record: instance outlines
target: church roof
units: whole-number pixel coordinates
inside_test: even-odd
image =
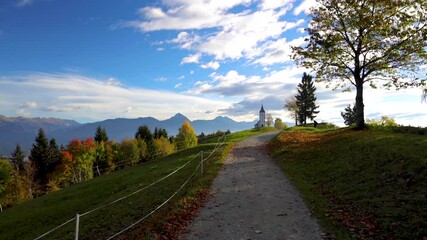
[[[260,111],[261,112],[265,112],[264,107],[263,109],[263,104]]]

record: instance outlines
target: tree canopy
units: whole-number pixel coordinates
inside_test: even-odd
[[[177,148],[180,150],[191,147],[196,146],[198,141],[197,136],[193,128],[188,121],[185,121],[179,129],[179,132],[176,139]]]
[[[356,124],[358,128],[365,128],[363,94],[363,84],[368,83],[374,88],[380,85],[386,88],[396,87],[397,89],[412,86],[425,86],[426,75],[423,67],[427,62],[427,53],[426,49],[427,37],[426,21],[427,17],[427,2],[423,0],[404,0],[400,1],[386,0],[318,0],[318,6],[313,9],[311,15],[312,19],[307,30],[309,34],[306,45],[301,47],[293,47],[294,57],[298,64],[316,71],[316,80],[324,82],[337,88],[343,88],[349,91],[353,85],[356,89],[356,104],[357,116]]]

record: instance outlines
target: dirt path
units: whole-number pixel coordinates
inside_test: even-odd
[[[196,219],[188,228],[183,239],[213,239],[217,240],[230,239],[321,239],[321,229],[306,207],[298,193],[267,154],[265,148],[265,143],[279,132],[270,132],[265,134],[252,137],[237,144],[227,159],[223,169],[215,180],[212,187],[212,197],[205,205]]]

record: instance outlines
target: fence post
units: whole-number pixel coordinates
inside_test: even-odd
[[[203,175],[203,151],[201,151],[201,175]]]
[[[79,215],[80,214],[76,213],[76,221],[75,236],[75,240],[78,240],[79,230]]]
[[[98,175],[99,177],[101,175],[99,170],[98,165],[96,167]]]

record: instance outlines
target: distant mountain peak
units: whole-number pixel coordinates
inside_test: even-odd
[[[182,121],[190,121],[186,116],[180,113],[178,113],[176,114],[168,120],[172,120],[179,121],[177,120]]]

